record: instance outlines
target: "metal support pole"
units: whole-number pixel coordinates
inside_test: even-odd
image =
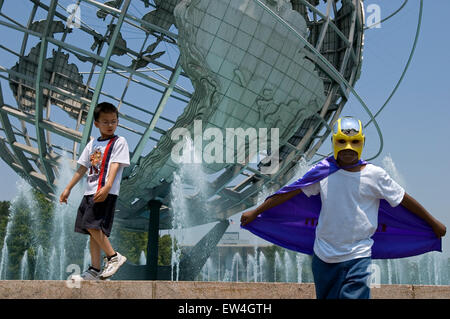
[[[44,102],[43,88],[42,83],[44,79],[45,67],[48,44],[48,37],[52,37],[51,30],[54,15],[56,10],[57,0],[52,0],[49,9],[44,30],[42,34],[42,39],[40,45],[40,50],[35,83],[35,124],[37,140],[39,152],[39,157],[43,172],[47,179],[47,184],[52,188],[55,176],[51,166],[44,160],[48,153],[44,130],[42,126]]]
[[[158,258],[158,253],[159,231],[159,222],[160,208],[162,204],[159,200],[149,200],[148,205],[150,211],[148,232],[147,255],[147,263],[149,278],[148,276],[149,280],[157,280]]]
[[[183,256],[180,261],[180,280],[187,280],[192,281],[197,277],[208,258],[216,247],[218,243],[227,229],[229,225],[229,220],[225,219],[216,224],[193,248],[183,254]]]

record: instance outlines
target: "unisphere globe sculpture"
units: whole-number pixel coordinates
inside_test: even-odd
[[[110,1],[72,0],[24,1],[18,11],[16,1],[0,1],[0,30],[6,36],[0,47],[6,57],[0,64],[0,153],[3,160],[34,187],[52,199],[58,196],[55,191],[62,161],[69,160],[74,169],[79,153],[92,136],[93,110],[98,101],[108,101],[118,106],[120,122],[117,134],[127,137],[130,148],[131,165],[124,173],[115,219],[120,227],[147,232],[151,227],[151,203],[157,202],[157,229],[172,228],[171,186],[173,174],[182,163],[174,161],[182,141],[191,137],[195,149],[201,153],[200,161],[207,178],[204,196],[188,196],[184,199],[191,215],[185,227],[222,220],[222,227],[214,236],[218,240],[227,227],[229,217],[255,204],[259,189],[281,187],[294,176],[296,163],[302,158],[311,159],[329,134],[329,127],[339,116],[351,92],[341,78],[353,86],[360,76],[364,38],[364,9],[362,0],[214,0],[115,0]],[[231,130],[248,138],[244,150],[227,135]],[[250,147],[257,139],[259,148],[256,154]]]

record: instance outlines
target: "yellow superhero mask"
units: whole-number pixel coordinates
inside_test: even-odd
[[[362,132],[362,126],[361,121],[355,118],[351,117],[343,117],[338,119],[333,128],[332,142],[334,153],[334,157],[337,161],[337,156],[339,152],[343,150],[348,149],[355,151],[358,155],[358,160],[361,159],[361,155],[365,141],[365,137]]]

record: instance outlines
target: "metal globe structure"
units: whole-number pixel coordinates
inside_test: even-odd
[[[202,162],[202,167],[208,176],[205,196],[186,196],[186,202],[191,215],[187,227],[217,221],[221,222],[209,234],[209,244],[200,242],[199,250],[218,241],[228,226],[229,217],[254,205],[262,187],[277,189],[294,177],[296,164],[301,158],[312,159],[330,132],[330,128],[339,116],[360,73],[364,40],[364,9],[362,0],[216,0],[135,0],[95,1],[29,0],[19,17],[12,1],[0,1],[0,30],[14,38],[14,45],[5,41],[0,47],[15,63],[0,66],[0,153],[3,160],[34,187],[54,200],[58,195],[55,190],[62,162],[68,160],[74,169],[79,154],[93,135],[93,109],[100,101],[109,101],[118,107],[120,120],[117,134],[125,136],[129,142],[131,166],[124,172],[115,220],[119,226],[132,230],[149,232],[149,244],[155,241],[155,230],[171,228],[173,215],[170,187],[179,164],[173,161],[171,155],[177,142],[173,137],[176,130],[183,129],[193,135],[212,129],[239,128],[246,133],[248,129],[278,129],[278,143],[276,149],[267,147],[266,155],[255,163],[247,153],[243,161]],[[224,143],[220,146],[224,154],[227,150],[238,151],[233,141],[232,147]],[[277,169],[273,171],[265,169],[275,165]]]

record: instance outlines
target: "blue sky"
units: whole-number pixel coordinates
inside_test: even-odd
[[[450,49],[447,21],[450,10],[450,0],[425,0],[421,33],[414,57],[400,88],[382,113],[377,118],[384,137],[384,148],[380,156],[371,162],[380,166],[384,157],[390,156],[395,164],[404,184],[406,191],[415,198],[436,217],[450,227],[450,197],[447,193],[450,176],[449,160],[450,156],[450,86],[448,78],[450,67],[448,60]],[[400,77],[412,47],[418,19],[419,7],[419,0],[410,0],[402,11],[391,19],[383,23],[380,28],[366,30],[363,64],[361,76],[355,88],[374,114],[381,107]],[[12,169],[0,159],[0,173],[4,182],[0,184],[0,200],[11,200],[16,194],[15,184],[18,178]],[[366,131],[366,146],[362,157],[370,157],[378,151],[379,141],[374,126],[369,126]],[[382,18],[389,15],[401,5],[403,0],[365,1],[366,8],[370,3],[380,5]],[[346,105],[342,114],[359,116],[365,123],[369,119],[356,99],[352,97]],[[450,233],[444,240],[444,252],[449,255]],[[328,140],[319,151],[327,154],[332,148]],[[7,67],[12,66],[0,58],[0,65]],[[31,5],[31,2],[20,0],[20,5]],[[3,92],[10,89],[2,81]],[[0,57],[5,54],[0,50]]]

